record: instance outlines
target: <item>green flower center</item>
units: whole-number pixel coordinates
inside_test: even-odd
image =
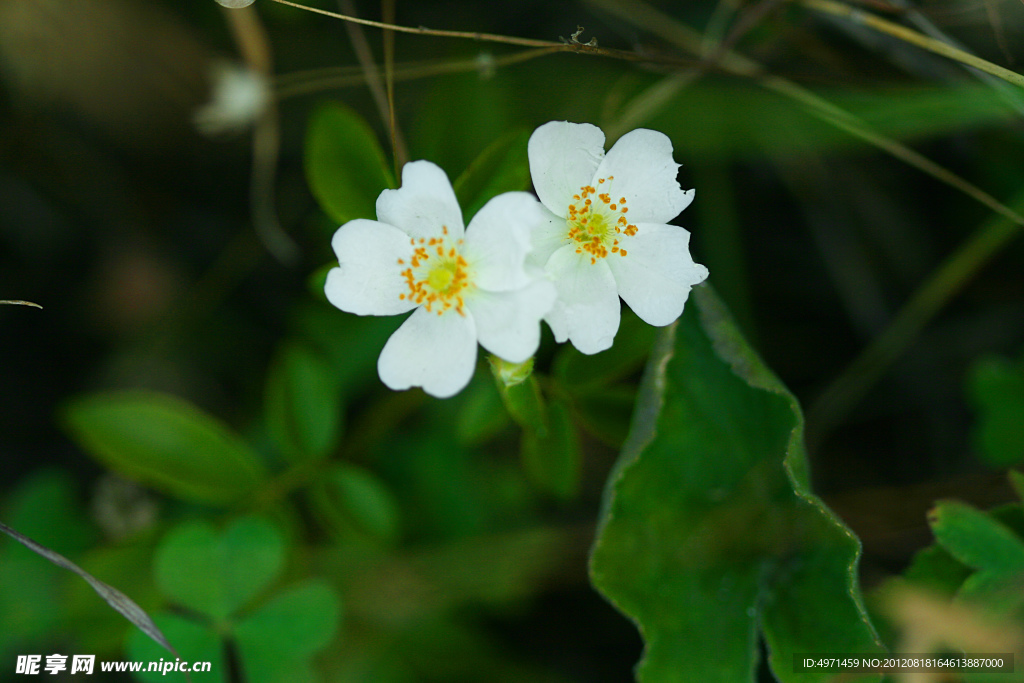
[[[427,283],[435,292],[444,293],[449,293],[451,289],[452,284],[456,277],[459,269],[457,262],[450,260],[443,260],[434,266],[429,272],[427,276]]]
[[[398,264],[404,267],[401,274],[409,290],[400,294],[398,298],[422,305],[431,313],[435,310],[439,316],[453,307],[459,315],[464,316],[464,292],[470,285],[469,281],[468,264],[461,254],[459,248],[464,243],[461,239],[450,245],[446,226],[442,226],[443,235],[439,237],[411,239],[412,254],[408,262],[404,259],[398,259]]]
[[[568,206],[566,217],[568,231],[566,239],[577,244],[576,254],[587,252],[590,256],[591,264],[595,264],[599,258],[606,258],[609,253],[616,253],[623,257],[627,255],[627,250],[621,247],[620,240],[634,236],[638,230],[637,226],[629,223],[625,215],[628,211],[625,196],[614,203],[610,194],[606,192],[599,193],[595,187],[589,185],[581,187],[580,193],[573,195],[574,202]],[[596,180],[598,185],[613,180],[613,176]]]

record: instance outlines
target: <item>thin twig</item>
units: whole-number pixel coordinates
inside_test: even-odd
[[[467,39],[476,41],[500,43],[530,47],[549,47],[562,51],[610,57],[634,61],[653,61],[648,57],[629,51],[599,47],[595,44],[572,41],[558,42],[487,33],[432,29],[424,27],[409,27],[364,19],[307,6],[288,0],[272,0],[275,2],[337,19],[402,33],[440,37]]]
[[[383,44],[385,64],[385,75],[389,120],[389,124],[396,178],[401,178],[401,169],[409,159],[404,144],[400,145],[401,138],[398,127],[395,110],[394,83],[394,60],[395,38],[394,32],[386,28],[383,32]],[[386,23],[394,23],[395,17],[395,0],[382,0],[382,17]]]
[[[391,130],[391,138],[393,157],[397,164],[399,158],[407,158],[407,153],[403,136],[395,130],[393,110],[387,89],[381,78],[379,69],[374,59],[373,54],[365,35],[359,23],[345,22],[346,29],[362,71],[363,77],[362,81],[367,85],[377,108],[383,124]],[[355,7],[352,0],[339,0],[339,4],[343,12],[347,15],[355,15]]]
[[[20,305],[38,308],[38,309],[42,309],[42,306],[36,303],[22,300],[0,300],[0,304],[15,305]]]
[[[365,78],[358,67],[330,67],[325,68],[293,72],[277,76],[275,83],[275,94],[278,100],[304,95],[332,88],[348,87],[362,84]],[[482,68],[479,58],[457,60],[447,60],[431,62],[419,62],[396,65],[394,77],[396,81],[410,80],[441,75],[478,71]],[[500,68],[563,51],[559,48],[548,47],[531,49],[491,59],[487,64],[487,68]]]

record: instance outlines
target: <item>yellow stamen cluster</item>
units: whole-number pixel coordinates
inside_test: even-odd
[[[625,215],[628,211],[625,197],[619,198],[617,202],[613,201],[611,193],[598,192],[597,188],[589,185],[581,187],[580,193],[572,195],[574,202],[569,205],[566,217],[568,228],[568,239],[577,243],[576,253],[581,254],[585,251],[590,255],[591,264],[595,264],[598,258],[606,258],[609,253],[617,253],[621,256],[627,256],[627,250],[620,246],[620,235],[633,236],[638,232],[637,226],[629,223]],[[614,176],[597,179],[598,186],[612,180]]]
[[[454,247],[448,244],[448,231],[446,226],[442,226],[443,236],[409,240],[413,250],[408,263],[403,259],[398,259],[398,265],[407,267],[400,272],[410,291],[399,295],[400,300],[408,300],[424,306],[429,313],[435,310],[439,316],[453,307],[459,315],[465,316],[464,303],[464,290],[469,286],[468,264],[457,248],[464,241],[459,239]]]

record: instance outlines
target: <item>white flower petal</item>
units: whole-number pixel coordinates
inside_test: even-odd
[[[532,231],[532,249],[527,258],[528,263],[541,268],[545,266],[551,255],[558,249],[567,245],[570,241],[567,235],[568,227],[565,218],[557,216],[545,207],[540,210],[542,214],[540,222],[536,223]]]
[[[474,320],[470,315],[463,316],[451,310],[442,315],[428,311],[421,307],[415,311],[389,339],[378,360],[378,373],[385,385],[394,390],[403,390],[416,386],[422,387],[427,393],[439,398],[447,398],[456,394],[469,383],[476,366],[477,342]]]
[[[408,286],[401,276],[397,259],[408,258],[410,252],[409,237],[393,226],[370,220],[358,219],[349,222],[337,230],[332,240],[332,246],[339,261],[339,267],[329,271],[324,292],[332,304],[344,311],[361,315],[392,315],[405,312],[416,306],[407,299],[401,299],[399,295],[408,292]]]
[[[570,245],[557,250],[549,259],[546,270],[554,281],[558,296],[550,313],[545,317],[559,342],[568,338],[578,350],[586,354],[593,354],[610,348],[619,325],[620,315],[620,305],[614,278],[604,258],[591,265],[589,254],[576,254],[574,246]]]
[[[611,194],[613,202],[622,197],[627,199],[626,205],[629,209],[627,216],[630,223],[668,223],[693,201],[694,191],[682,191],[676,179],[679,166],[673,161],[671,140],[663,133],[645,129],[636,129],[622,136],[609,151],[595,174],[594,183],[600,178],[615,177],[612,182],[607,183],[605,191]]]
[[[688,250],[689,232],[678,226],[640,223],[636,236],[626,239],[627,255],[610,254],[607,259],[615,279],[619,294],[641,319],[654,326],[664,326],[674,321],[681,315],[691,287],[705,280],[708,275],[707,268],[694,262]]]
[[[532,180],[536,191],[542,203],[556,215],[564,217],[573,195],[579,193],[580,189],[591,182],[604,154],[604,133],[594,125],[552,121],[538,127],[531,136],[528,145],[528,155]]]
[[[377,199],[376,208],[378,220],[395,226],[413,238],[427,238],[441,236],[443,226],[448,229],[448,234],[454,239],[462,238],[464,231],[461,211],[448,177],[442,169],[428,161],[416,161],[405,164],[402,173],[402,186],[395,190],[384,190]]]
[[[470,265],[474,284],[483,289],[493,291],[505,291],[522,288],[531,281],[524,268],[524,263],[530,250],[531,233],[535,226],[543,221],[544,213],[541,205],[531,194],[524,192],[511,192],[499,195],[488,201],[476,214],[467,229],[462,253]]]
[[[538,280],[523,288],[515,291],[495,292],[478,291],[466,302],[475,323],[480,344],[490,352],[508,361],[515,363],[523,362],[537,351],[540,339],[540,321],[551,308],[556,296],[555,287],[549,280]]]

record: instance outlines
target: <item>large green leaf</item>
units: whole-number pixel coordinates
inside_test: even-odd
[[[305,171],[310,188],[326,214],[339,225],[355,218],[376,218],[375,203],[380,192],[395,185],[387,160],[373,131],[359,115],[339,102],[322,105],[310,118],[305,141]]]
[[[170,395],[141,391],[120,391],[92,394],[75,400],[66,406],[64,417],[71,434],[83,449],[109,468],[123,475],[182,499],[215,504],[230,504],[252,492],[266,474],[263,464],[245,442],[221,422],[188,402]]]
[[[776,677],[783,682],[826,680],[832,672],[795,672],[793,655],[805,653],[878,652],[882,649],[864,610],[857,580],[858,539],[811,492],[802,440],[803,420],[797,402],[746,343],[711,288],[697,287],[681,319],[663,332],[652,353],[629,436],[607,490],[599,535],[591,557],[591,579],[597,588],[640,627],[647,646],[637,677],[649,683],[673,681],[753,681],[757,670],[760,632],[768,645],[769,663]]]

